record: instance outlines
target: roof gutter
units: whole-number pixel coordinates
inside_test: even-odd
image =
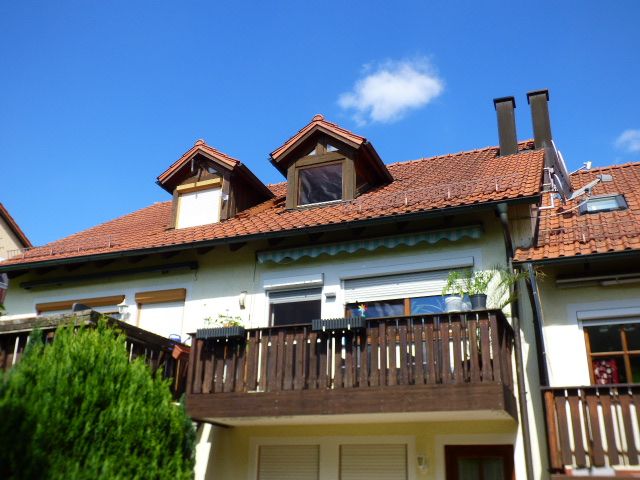
[[[540,199],[540,194],[531,196],[521,197],[515,199],[487,202],[480,205],[476,204],[411,213],[328,225],[322,225],[303,229],[287,230],[254,234],[181,244],[121,251],[109,253],[103,253],[49,260],[45,260],[5,265],[0,265],[0,273],[78,263],[97,260],[107,260],[146,255],[220,246],[224,245],[277,238],[289,237],[293,235],[299,235],[342,230],[353,228],[382,225],[402,221],[418,220],[448,215],[455,215],[467,213],[471,211],[493,211],[498,204],[508,204],[537,203]]]
[[[530,259],[518,260],[514,260],[514,265],[524,265],[528,264],[537,265],[557,265],[575,263],[579,263],[592,260],[608,260],[616,258],[625,258],[631,256],[636,256],[640,255],[640,249],[635,249],[633,250],[627,250],[618,252],[598,253],[552,258],[548,258],[536,260]]]

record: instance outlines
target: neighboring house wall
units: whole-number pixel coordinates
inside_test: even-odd
[[[547,356],[550,386],[574,386],[591,384],[589,365],[583,323],[578,317],[582,316],[593,316],[598,312],[605,318],[609,315],[613,322],[617,318],[624,321],[620,313],[626,316],[636,312],[636,317],[640,322],[640,291],[637,284],[610,286],[593,286],[585,285],[568,288],[558,288],[556,281],[557,275],[563,273],[563,268],[544,268],[544,275],[538,281],[544,319],[544,338]],[[625,309],[627,312],[619,312],[618,309]]]
[[[8,258],[11,251],[19,249],[25,246],[19,238],[15,234],[10,227],[6,221],[0,216],[0,259]]]

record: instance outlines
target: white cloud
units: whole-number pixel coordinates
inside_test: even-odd
[[[640,129],[628,129],[619,135],[615,142],[615,146],[620,149],[624,150],[631,153],[636,153],[640,152]]]
[[[361,124],[369,122],[392,122],[401,119],[408,111],[422,107],[426,105],[443,92],[444,88],[444,82],[436,73],[430,63],[426,59],[390,61],[381,64],[373,69],[369,66],[364,67],[366,75],[355,83],[352,91],[341,94],[338,100],[339,107],[352,112],[354,119]]]

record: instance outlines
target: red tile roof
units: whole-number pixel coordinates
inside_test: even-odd
[[[613,178],[613,182],[601,182],[593,190],[592,195],[623,193],[629,209],[598,213],[580,214],[579,205],[587,198],[583,196],[564,205],[556,200],[556,208],[541,211],[537,243],[533,248],[516,250],[515,260],[520,262],[546,260],[597,254],[612,253],[636,250],[640,249],[640,162],[593,169],[572,174],[571,179],[574,190],[584,186],[601,174],[610,174]],[[549,205],[550,195],[544,194],[544,205]]]
[[[126,252],[220,240],[230,242],[242,237],[279,232],[293,232],[298,229],[351,223],[369,219],[379,219],[435,210],[534,196],[540,192],[542,178],[543,150],[534,151],[532,141],[521,144],[522,151],[515,155],[499,157],[497,146],[482,149],[387,165],[393,177],[392,183],[368,191],[354,200],[294,210],[285,209],[286,184],[282,183],[269,186],[275,197],[219,223],[180,229],[168,229],[171,212],[171,202],[162,202],[63,239],[29,251],[0,265],[20,264],[119,252]]]
[[[21,243],[23,247],[32,247],[31,243],[27,237],[15,221],[11,216],[5,207],[0,202],[0,216],[8,226],[13,233],[18,239]]]

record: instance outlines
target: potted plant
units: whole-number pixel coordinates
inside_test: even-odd
[[[472,310],[481,310],[487,308],[487,298],[488,286],[497,273],[496,270],[484,270],[478,271],[466,270],[463,282],[465,291],[468,292]]]
[[[205,322],[206,328],[198,329],[196,333],[196,338],[200,339],[215,338],[223,338],[244,337],[245,331],[240,317],[231,315],[227,312],[218,314],[216,318],[209,317],[205,318]]]
[[[447,313],[452,312],[458,312],[463,310],[464,284],[462,275],[459,270],[451,270],[447,278],[447,281],[442,291],[442,294],[445,298],[445,310]]]

